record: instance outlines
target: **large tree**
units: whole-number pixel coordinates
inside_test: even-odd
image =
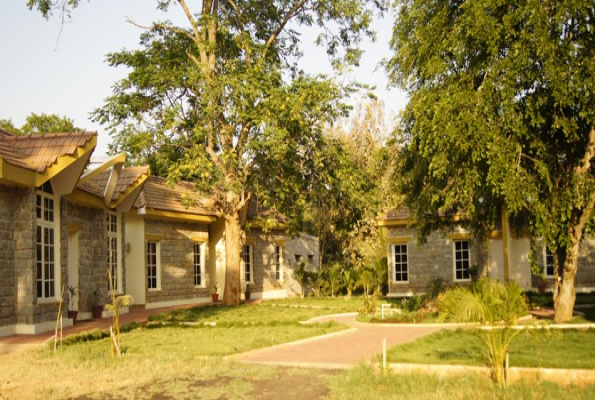
[[[532,235],[543,238],[556,255],[556,281],[554,290],[555,320],[560,321],[571,319],[575,298],[574,284],[579,248],[595,204],[595,183],[592,162],[595,152],[595,6],[592,0],[564,1],[532,0],[503,2],[494,0],[462,1],[400,0],[391,45],[394,54],[387,64],[392,82],[407,90],[411,98],[402,119],[402,175],[399,183],[424,236],[444,222],[438,215],[462,214],[479,233],[493,228],[501,212],[524,219]]]
[[[361,52],[357,47],[362,36],[373,34],[370,28],[374,9],[383,9],[384,0],[278,0],[265,2],[254,0],[157,0],[157,6],[164,11],[175,4],[186,16],[186,26],[174,26],[169,22],[153,23],[141,37],[142,50],[115,53],[108,56],[109,64],[130,68],[129,76],[115,85],[113,94],[95,114],[96,119],[110,127],[115,137],[113,150],[128,150],[137,161],[151,161],[154,167],[174,180],[181,178],[195,180],[199,189],[209,191],[217,209],[225,220],[226,274],[224,303],[237,304],[240,300],[240,262],[242,211],[255,194],[266,206],[288,210],[303,209],[307,178],[318,165],[313,164],[317,147],[321,144],[323,127],[346,110],[341,101],[346,92],[324,76],[310,77],[298,71],[296,61],[301,57],[299,28],[315,25],[322,28],[321,40],[336,67],[357,63]],[[79,4],[78,0],[28,0],[29,7],[39,9],[46,17],[56,9],[64,10]]]

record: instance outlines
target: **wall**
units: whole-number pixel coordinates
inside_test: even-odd
[[[78,248],[79,281],[77,286],[79,291],[79,313],[91,313],[94,303],[103,304],[108,303],[107,256],[107,232],[106,211],[88,207],[67,201],[64,202],[62,221],[67,230],[78,230]],[[99,297],[95,300],[93,295],[96,291]]]
[[[301,261],[305,263],[305,269],[308,271],[314,271],[318,269],[319,265],[319,241],[317,237],[305,234],[302,234],[295,238],[288,239],[285,246],[287,263],[286,268],[287,273],[285,279],[289,297],[298,296],[302,295],[302,290],[298,282],[293,277],[293,273],[298,266],[298,262],[296,260],[296,256],[301,256]],[[311,258],[313,262],[309,262]]]
[[[264,298],[287,297],[287,282],[285,281],[287,277],[289,261],[286,246],[286,236],[284,232],[274,231],[266,233],[258,229],[252,229],[246,237],[246,242],[252,244],[253,248],[253,263],[254,283],[251,287],[251,292],[256,292],[254,298]],[[275,261],[275,248],[278,244],[281,248],[281,280],[276,280]]]
[[[146,218],[145,223],[145,237],[149,236],[160,237],[159,241],[160,245],[161,281],[160,290],[146,290],[146,303],[162,303],[173,302],[201,297],[209,298],[209,284],[210,280],[208,272],[208,244],[201,248],[206,253],[203,259],[203,287],[194,287],[193,251],[196,237],[208,241],[208,224],[192,223]]]
[[[408,271],[409,283],[395,283],[392,274],[390,251],[388,256],[389,270],[389,295],[410,295],[425,292],[432,281],[438,278],[442,279],[446,285],[454,284],[453,245],[453,240],[446,238],[444,234],[439,232],[434,232],[427,238],[427,242],[419,247],[415,241],[416,232],[414,228],[401,227],[388,228],[389,251],[391,242],[395,240],[405,239],[407,244],[408,260]],[[477,245],[471,242],[470,251],[470,264],[482,265],[482,253]],[[457,284],[464,285],[468,283],[457,280]],[[457,232],[465,232],[458,227]]]
[[[16,315],[17,293],[15,259],[14,217],[16,189],[0,185],[0,327],[16,324]]]

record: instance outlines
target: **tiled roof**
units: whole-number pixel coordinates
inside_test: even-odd
[[[195,190],[195,185],[189,182],[179,182],[172,187],[166,184],[165,178],[154,176],[149,176],[145,184],[142,192],[139,196],[135,204],[136,209],[144,207],[151,209],[184,213],[197,215],[212,216],[216,216],[217,214],[210,201],[202,194]],[[183,200],[184,197],[194,201],[194,204],[187,207]]]
[[[96,132],[80,132],[17,136],[4,131],[0,131],[0,158],[13,165],[38,172],[42,172],[57,161],[59,157],[75,153],[76,149],[85,145],[94,136],[96,136]]]
[[[113,196],[111,200],[115,200],[131,186],[135,183],[144,175],[148,174],[149,170],[149,166],[141,166],[139,167],[131,167],[123,168],[120,173]],[[103,197],[112,170],[108,169],[90,181],[80,185],[80,189],[99,197]]]
[[[248,220],[261,219],[274,219],[280,223],[286,223],[290,220],[287,217],[271,209],[263,207],[260,202],[253,198],[250,201],[248,211]]]

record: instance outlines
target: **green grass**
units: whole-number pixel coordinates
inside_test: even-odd
[[[397,323],[434,323],[438,322],[438,317],[437,313],[424,313],[422,319],[422,314],[419,312],[410,312],[404,311],[401,313],[397,313],[385,314],[383,321],[382,317],[382,313],[378,312],[372,315],[359,315],[356,317],[356,321],[361,322],[366,322],[382,324],[385,323],[392,324]]]
[[[553,293],[542,293],[526,292],[527,296],[531,305],[536,306],[549,307],[553,307]],[[595,304],[595,293],[576,293],[576,300],[575,304],[578,305]]]
[[[307,299],[289,299],[265,301],[260,304],[250,305],[242,305],[233,307],[227,306],[205,306],[188,309],[181,309],[168,313],[152,315],[149,319],[150,321],[169,322],[191,322],[246,323],[266,324],[273,323],[305,321],[318,316],[346,312],[355,312],[363,304],[363,299],[321,298],[315,298],[311,300]]]
[[[578,368],[595,369],[595,329],[577,330],[563,330],[562,336],[546,339],[543,335],[536,341],[530,336],[522,334],[514,339],[509,349],[511,366],[522,367],[567,368]],[[388,351],[387,356],[390,362],[467,365],[485,365],[484,357],[485,351],[483,344],[480,339],[468,331],[460,329],[455,331],[443,330],[410,343],[393,347]]]
[[[581,323],[579,324],[588,323],[595,323],[595,307],[588,307],[590,308],[585,308],[575,309],[575,311],[577,311],[585,315],[582,315],[576,316],[570,321],[568,322],[576,324]]]
[[[471,400],[482,399],[507,399],[514,400],[519,399],[532,400],[563,399],[567,400],[576,399],[593,399],[594,386],[582,386],[562,385],[546,382],[520,382],[509,385],[505,392],[487,378],[471,373],[441,377],[419,373],[411,374],[389,374],[385,377],[370,367],[362,366],[345,372],[330,380],[331,392],[330,399],[354,400],[365,399],[374,399],[378,400],[391,399],[447,399],[467,399]]]

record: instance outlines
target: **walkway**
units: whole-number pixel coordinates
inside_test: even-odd
[[[417,325],[418,326],[374,325],[355,322],[355,314],[345,314],[338,316],[329,316],[316,319],[317,322],[333,320],[348,326],[352,329],[320,337],[314,338],[253,351],[228,357],[238,361],[259,364],[270,364],[286,366],[325,368],[349,368],[362,362],[366,362],[376,355],[382,353],[382,344],[385,337],[387,349],[396,345],[409,342],[442,329],[442,327]]]

